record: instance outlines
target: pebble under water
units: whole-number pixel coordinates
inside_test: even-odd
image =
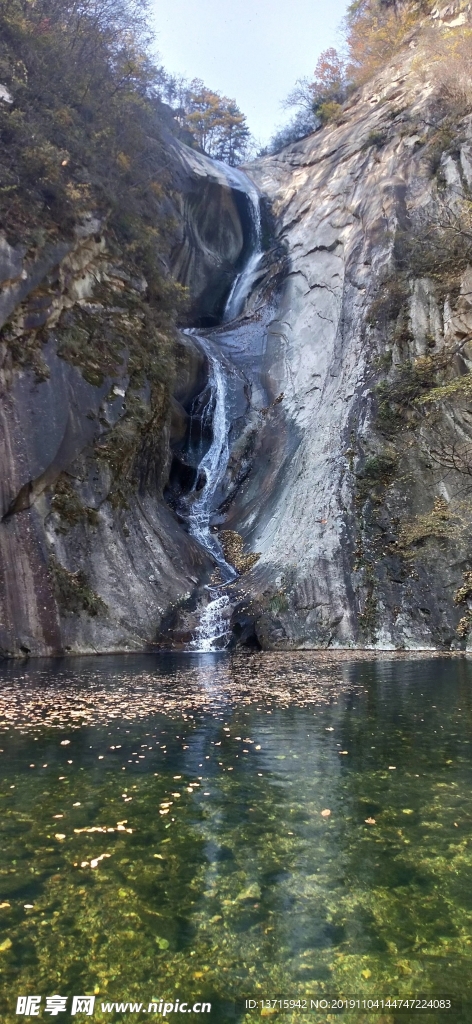
[[[203,1018],[217,1024],[259,1020],[262,999],[294,999],[286,1009],[262,1007],[262,1016],[287,1022],[337,1020],[339,1014],[318,1008],[305,1013],[296,1001],[338,997],[372,1001],[418,997],[455,999],[454,1010],[400,1012],[393,1008],[345,1009],[338,1018],[347,1022],[470,1021],[472,1017],[472,663],[463,658],[370,657],[344,652],[138,656],[69,659],[4,665],[1,671],[0,722],[1,835],[0,850],[0,962],[2,969],[2,1022],[15,1021],[18,995],[42,995],[41,1019],[47,996],[68,996],[67,1010],[55,1019],[68,1020],[73,995],[96,994],[94,1020],[146,1020],[146,1014],[102,1011],[102,1003],[162,999],[208,1000],[213,1010]],[[259,1003],[252,1012],[245,1007],[246,998]],[[186,1020],[179,1012],[165,1019]]]

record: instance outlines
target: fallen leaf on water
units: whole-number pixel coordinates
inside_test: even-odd
[[[91,859],[90,864],[90,868],[94,869],[98,866],[99,862],[106,858],[112,857],[110,853],[104,853],[97,857],[98,858]]]
[[[406,808],[401,811],[405,814],[409,815],[414,813],[413,809]]]
[[[9,950],[12,946],[12,942],[10,938],[6,938],[0,945],[0,952],[5,952]]]
[[[321,812],[321,816],[325,817],[329,817],[331,814],[331,810],[329,809],[323,809]]]
[[[55,834],[55,838],[60,841],[62,841],[66,838],[65,834],[57,833],[59,834]]]
[[[370,969],[366,969],[362,971],[361,974],[363,978],[368,979],[371,977],[372,973]]]
[[[365,823],[372,825],[376,823],[376,821],[374,818],[370,817],[366,819],[365,818]]]
[[[12,905],[8,902],[2,902],[0,905],[0,909],[3,909],[8,908]]]

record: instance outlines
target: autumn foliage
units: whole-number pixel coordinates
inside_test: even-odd
[[[422,11],[421,5],[391,0],[358,0],[349,7],[346,22],[346,41],[348,53],[348,76],[357,85],[365,81],[381,67],[395,52],[402,43],[408,31],[413,27]]]
[[[251,138],[245,116],[238,107],[235,101],[207,88],[199,78],[188,82],[184,77],[169,75],[161,68],[159,75],[158,94],[171,107],[175,120],[186,133],[186,141],[202,150],[212,157],[222,160],[233,166],[237,164],[247,153]]]

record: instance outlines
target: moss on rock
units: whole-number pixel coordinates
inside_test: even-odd
[[[49,563],[49,569],[53,582],[55,594],[59,609],[62,614],[72,614],[84,611],[92,617],[99,615],[106,615],[108,610],[104,601],[91,589],[87,575],[81,569],[74,573],[66,569],[55,556],[51,556]]]

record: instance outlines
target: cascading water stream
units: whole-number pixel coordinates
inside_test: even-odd
[[[234,168],[228,168],[227,175],[230,182],[236,187],[243,185],[249,200],[249,207],[251,220],[252,246],[252,252],[244,267],[236,277],[227,300],[223,316],[223,322],[227,323],[239,316],[243,309],[245,301],[249,294],[257,276],[262,257],[262,238],[260,208],[259,195],[253,183],[243,173]]]
[[[227,370],[214,345],[199,331],[191,330],[190,333],[204,351],[209,365],[208,400],[201,414],[202,423],[211,419],[212,442],[205,452],[202,438],[200,444],[203,453],[198,465],[195,484],[186,501],[189,532],[213,558],[219,571],[222,583],[208,586],[210,600],[202,612],[191,648],[204,653],[225,647],[230,634],[228,616],[230,599],[224,587],[237,577],[236,570],[226,561],[219,537],[211,531],[211,519],[221,501],[221,486],[229,461],[229,435],[231,424],[228,411],[228,381]],[[246,193],[248,198],[251,221],[251,254],[235,281],[227,300],[222,322],[227,323],[240,315],[255,280],[262,256],[261,247],[261,228],[259,195],[253,183],[239,170],[222,165],[230,186]]]
[[[209,393],[208,401],[201,415],[202,421],[211,419],[212,431],[212,443],[198,464],[196,481],[187,499],[189,532],[213,557],[219,569],[224,583],[235,578],[236,573],[226,561],[218,538],[211,532],[210,525],[211,516],[215,509],[216,496],[227,467],[229,456],[229,430],[230,426],[227,413],[227,382],[224,370],[208,340],[199,333],[198,340],[208,359],[209,369],[208,389]]]

